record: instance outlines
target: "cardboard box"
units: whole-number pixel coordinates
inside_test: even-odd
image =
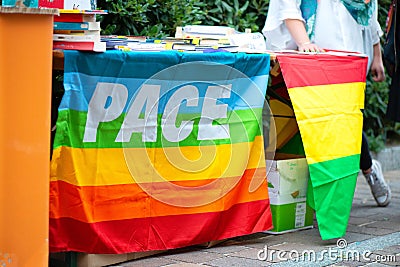
[[[266,232],[274,234],[289,232],[313,227],[313,219],[314,211],[306,203],[307,188],[309,176],[308,164],[305,158],[298,158],[294,159],[272,160],[267,160],[267,169],[268,185],[271,210],[274,228]]]

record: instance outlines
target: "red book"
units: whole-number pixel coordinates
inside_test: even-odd
[[[104,42],[94,42],[89,41],[85,42],[79,41],[53,41],[53,49],[71,50],[92,51],[98,52],[102,52],[106,51],[106,43]]]
[[[40,7],[53,8],[63,9],[64,7],[64,0],[39,0],[38,2],[38,6]]]
[[[92,14],[74,13],[60,13],[60,15],[56,16],[58,15],[53,16],[54,18],[54,22],[96,22],[96,14]]]

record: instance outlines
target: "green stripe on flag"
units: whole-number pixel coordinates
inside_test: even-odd
[[[227,118],[215,120],[214,124],[229,124],[230,134],[230,138],[213,140],[197,140],[198,126],[200,118],[200,114],[178,114],[176,125],[179,126],[181,121],[186,120],[192,120],[194,123],[192,132],[187,138],[180,142],[170,142],[162,138],[161,119],[161,115],[158,116],[157,141],[142,143],[142,133],[133,133],[130,142],[121,143],[115,141],[125,117],[125,113],[113,121],[100,123],[97,130],[96,142],[83,142],[87,112],[72,110],[60,110],[58,116],[56,137],[54,143],[54,148],[64,146],[78,148],[115,148],[142,147],[155,148],[166,147],[189,146],[203,146],[229,144],[248,142],[252,142],[256,136],[261,136],[261,131],[260,127],[262,108],[256,109],[237,110],[232,112],[228,112]]]
[[[315,209],[321,237],[324,240],[342,237],[345,235],[352,205],[353,198],[359,169],[360,154],[354,155],[309,165],[310,175],[310,179],[308,184],[307,197],[307,202],[311,207]]]
[[[313,184],[309,180],[307,194],[307,204],[315,210],[318,223],[319,230],[322,240],[326,240],[345,236],[350,215],[358,173],[354,173],[337,180],[320,186],[314,186],[312,190]]]
[[[313,182],[314,187],[316,187],[353,175],[357,175],[359,171],[360,154],[353,155],[336,159],[317,163],[311,164],[309,166],[310,175]]]

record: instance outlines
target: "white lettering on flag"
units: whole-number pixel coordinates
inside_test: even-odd
[[[115,141],[118,142],[129,142],[131,138],[133,132],[142,132],[142,142],[156,142],[157,136],[157,121],[158,107],[160,91],[160,85],[154,85],[144,84],[138,92],[131,106],[130,106],[124,121],[118,134]],[[140,113],[145,105],[145,109],[144,118],[140,118]]]
[[[167,103],[163,114],[162,123],[162,129],[163,135],[168,141],[173,142],[178,142],[183,140],[189,136],[193,129],[193,121],[182,121],[179,126],[176,126],[176,122],[177,116],[179,112],[179,108],[183,100],[187,100],[186,106],[198,106],[199,95],[198,90],[195,86],[191,85],[186,85],[177,90],[170,98]]]
[[[198,140],[208,140],[230,138],[229,125],[227,124],[213,125],[213,121],[220,118],[227,118],[227,104],[217,104],[217,99],[222,98],[230,98],[232,84],[224,86],[209,86],[206,93],[202,109],[202,113],[199,124]]]
[[[88,106],[87,118],[83,140],[83,142],[96,142],[97,130],[100,122],[108,122],[116,119],[122,112],[126,103],[128,96],[128,91],[126,87],[121,84],[107,83],[99,82],[96,87]],[[108,98],[111,102],[108,106]]]

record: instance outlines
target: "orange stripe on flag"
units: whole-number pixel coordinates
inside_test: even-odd
[[[178,190],[172,191],[169,182],[146,184],[147,189],[151,187],[153,191],[152,195],[156,197],[160,196],[172,199],[179,199],[184,206],[191,202],[194,199],[198,200],[203,199],[205,203],[209,200],[206,205],[194,207],[178,207],[166,204],[153,198],[148,194],[137,184],[131,184],[107,186],[77,186],[61,181],[51,181],[50,186],[50,218],[56,218],[67,217],[89,223],[105,221],[152,217],[185,214],[193,214],[211,212],[217,212],[229,209],[235,204],[269,199],[266,189],[266,171],[264,168],[246,170],[242,177],[235,177],[205,180],[199,181],[179,181],[181,187],[193,187],[189,194],[185,194]],[[253,179],[263,180],[262,184],[255,191],[250,193],[249,188]],[[224,195],[223,187],[228,189],[232,186],[232,189]],[[202,185],[207,181],[209,186],[202,188],[197,186]],[[68,194],[63,194],[63,192],[68,192]]]

